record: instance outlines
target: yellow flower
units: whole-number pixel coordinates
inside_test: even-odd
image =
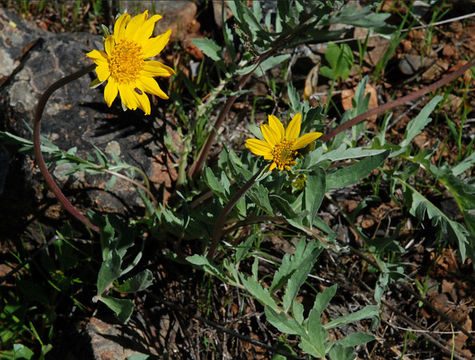
[[[159,76],[168,77],[174,74],[174,70],[167,66],[157,61],[147,59],[160,53],[168,42],[171,34],[171,29],[158,36],[150,38],[153,32],[156,22],[161,19],[161,15],[154,15],[148,18],[148,11],[131,18],[130,14],[124,13],[118,18],[114,26],[114,34],[106,36],[104,43],[104,51],[93,50],[85,55],[92,59],[97,66],[96,71],[100,82],[108,81],[104,91],[104,97],[109,108],[119,93],[124,106],[133,110],[140,108],[148,115],[151,111],[150,101],[146,93],[154,94],[163,99],[169,99],[153,78]]]
[[[312,132],[299,137],[300,133],[302,113],[297,113],[292,119],[285,130],[284,127],[277,117],[273,115],[268,116],[269,124],[261,124],[261,131],[265,141],[257,139],[247,139],[245,145],[253,154],[263,156],[265,160],[272,160],[273,162],[268,169],[270,171],[277,167],[280,170],[290,170],[290,166],[296,164],[297,150],[303,148],[322,135],[320,132]]]

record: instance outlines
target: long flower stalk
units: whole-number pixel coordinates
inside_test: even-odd
[[[96,232],[99,232],[99,228],[95,225],[91,223],[89,219],[76,209],[65,196],[52,177],[47,168],[41,151],[40,130],[40,125],[43,112],[47,102],[53,92],[71,82],[94,70],[94,65],[90,65],[60,79],[47,88],[40,98],[37,105],[34,121],[34,129],[33,133],[34,151],[36,162],[46,182],[54,194],[67,211],[90,229]]]

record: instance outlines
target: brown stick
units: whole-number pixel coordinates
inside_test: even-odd
[[[91,223],[90,220],[77,210],[65,196],[52,177],[47,168],[41,151],[40,130],[40,123],[44,109],[49,98],[56,90],[72,81],[73,81],[94,70],[96,64],[93,64],[81,69],[74,73],[60,79],[47,88],[40,98],[37,105],[34,121],[34,130],[33,134],[34,150],[36,162],[40,170],[51,190],[55,195],[67,211],[93,231],[100,232],[99,228]]]
[[[320,141],[325,142],[331,139],[341,132],[355,125],[373,115],[378,115],[392,108],[416,99],[443,86],[452,81],[464,73],[473,66],[475,66],[475,59],[472,60],[458,69],[434,83],[426,87],[400,98],[382,105],[376,108],[371,109],[342,124],[322,137]]]

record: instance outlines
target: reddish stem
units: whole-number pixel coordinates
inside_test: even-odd
[[[43,93],[38,102],[34,120],[34,130],[33,135],[35,159],[40,170],[51,190],[55,195],[67,211],[93,231],[100,232],[99,228],[91,223],[90,220],[77,210],[65,196],[52,177],[47,168],[41,151],[40,130],[40,123],[44,109],[49,98],[56,90],[72,81],[73,81],[90,72],[96,68],[94,64],[81,69],[74,73],[60,79],[54,83]]]
[[[475,59],[472,60],[458,69],[434,83],[430,85],[403,97],[369,110],[342,124],[322,137],[320,141],[325,142],[331,139],[344,130],[348,129],[369,117],[373,115],[378,115],[392,108],[416,99],[443,86],[457,78],[473,66],[475,66]]]

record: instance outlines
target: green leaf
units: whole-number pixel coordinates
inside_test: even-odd
[[[212,275],[225,282],[228,282],[228,278],[224,272],[216,266],[210,262],[210,260],[204,256],[196,254],[195,255],[187,257],[186,260],[190,263],[202,269]]]
[[[461,174],[472,167],[475,163],[475,152],[473,152],[473,153],[462,161],[452,169],[452,171],[453,175],[457,176]]]
[[[115,184],[118,178],[117,177],[113,175],[110,179],[104,191],[106,191],[106,192],[110,190]]]
[[[374,305],[370,305],[360,310],[355,312],[338,318],[327,323],[323,325],[326,330],[332,329],[341,325],[359,321],[363,319],[369,318],[373,318],[378,316],[379,306]]]
[[[378,155],[387,150],[383,149],[367,149],[359,147],[353,148],[347,148],[347,144],[341,144],[337,149],[329,151],[325,154],[321,154],[322,148],[318,148],[307,155],[312,158],[313,162],[310,164],[314,165],[326,160],[333,161],[338,161],[350,159],[354,159],[371,156]]]
[[[301,338],[301,342],[298,346],[306,352],[316,357],[323,358],[325,357],[327,345],[326,344],[329,336],[322,325],[321,314],[315,310],[311,310],[307,322],[307,334]]]
[[[279,309],[275,301],[271,296],[268,290],[264,289],[258,281],[251,277],[247,278],[241,274],[241,278],[243,285],[248,292],[257,300],[268,307],[274,310],[279,311]]]
[[[291,54],[282,54],[284,55],[279,55],[270,57],[262,62],[256,69],[254,74],[256,75],[254,76],[260,77],[264,75],[266,71],[270,70],[276,66],[281,64],[290,58]]]
[[[269,214],[274,214],[274,212],[269,200],[269,193],[268,189],[264,186],[259,184],[255,184],[252,188],[248,190],[247,195],[254,203],[265,211]]]
[[[203,38],[201,39],[197,38],[191,40],[194,45],[198,47],[203,53],[212,59],[212,60],[217,61],[221,60],[221,52],[222,48],[213,40],[208,38]]]
[[[326,191],[329,191],[330,189],[339,188],[353,184],[358,182],[358,180],[367,176],[375,169],[383,163],[385,159],[389,156],[391,150],[386,150],[380,154],[368,157],[360,161],[353,165],[341,168],[331,173],[327,174],[326,181]]]
[[[304,328],[293,319],[288,317],[284,312],[276,311],[266,305],[265,309],[264,309],[267,321],[275,327],[281,332],[285,334],[294,335],[302,335],[306,334]]]
[[[428,168],[432,175],[445,185],[446,187],[454,197],[459,207],[462,212],[466,210],[475,210],[475,185],[471,184],[467,181],[463,181],[457,177],[453,175],[452,171],[447,164],[440,168],[436,168],[433,164],[429,164]]]
[[[287,313],[295,299],[301,286],[302,286],[306,279],[309,273],[316,261],[322,250],[320,247],[316,247],[309,253],[307,250],[306,255],[300,265],[296,270],[290,277],[284,294],[283,301],[284,312]]]
[[[361,345],[369,342],[374,340],[375,338],[374,336],[369,334],[363,333],[353,333],[340,340],[337,341],[337,343],[345,347],[349,347],[353,348],[359,345]]]
[[[296,89],[293,85],[292,83],[289,83],[287,87],[287,91],[290,102],[292,108],[295,112],[299,112],[300,111],[302,102],[301,103],[300,97]]]
[[[409,198],[410,204],[410,213],[422,220],[424,219],[426,214],[430,220],[431,219],[433,224],[439,226],[446,237],[450,239],[456,238],[458,245],[458,247],[462,261],[465,261],[466,253],[466,245],[469,243],[467,230],[460,224],[450,219],[436,206],[426,198],[413,187],[400,178],[395,178],[407,188],[406,194]]]
[[[297,301],[293,301],[292,306],[292,313],[294,318],[297,322],[299,324],[303,324],[304,320],[304,309],[303,304]]]
[[[150,355],[144,354],[135,354],[130,356],[125,360],[146,360],[150,358]]]
[[[326,183],[325,178],[325,173],[323,169],[318,168],[308,175],[305,185],[305,208],[308,212],[307,218],[309,226],[312,227],[315,218],[322,202],[325,192]]]
[[[108,259],[104,260],[102,264],[98,274],[97,285],[97,293],[100,297],[109,286],[114,281],[120,277],[121,273],[121,266],[122,260],[114,248],[109,254]]]
[[[128,279],[120,285],[115,287],[115,290],[122,293],[134,293],[145,289],[152,285],[153,281],[153,273],[147,269],[143,271]]]
[[[34,352],[27,347],[22,344],[14,344],[13,347],[13,355],[12,359],[24,359],[29,360],[34,356]]]
[[[290,53],[281,55],[270,57],[262,62],[262,63],[258,65],[252,64],[242,67],[236,70],[236,74],[240,75],[244,75],[250,72],[254,71],[254,75],[258,77],[264,76],[265,72],[287,60],[290,56]],[[256,137],[261,137],[260,135]]]
[[[442,100],[443,96],[437,95],[427,104],[424,107],[420,112],[414,119],[410,121],[406,128],[406,130],[404,138],[400,145],[403,148],[409,145],[413,139],[417,136],[432,119],[429,116],[433,111],[438,103]]]
[[[214,174],[212,170],[206,166],[204,174],[204,179],[209,188],[222,199],[226,199],[227,198],[225,189],[221,183]]]
[[[352,360],[356,358],[356,356],[354,353],[354,348],[350,347],[345,347],[341,345],[337,344],[333,346],[329,353],[330,357],[331,360]]]
[[[354,26],[358,26],[368,28],[379,28],[387,26],[386,19],[391,15],[388,13],[373,13],[369,7],[358,8],[355,6],[346,6],[342,8],[341,12],[337,13],[333,16],[329,17],[328,22],[330,24],[346,24]]]
[[[257,239],[257,235],[255,234],[250,235],[245,241],[239,244],[236,249],[235,258],[235,262],[238,263],[248,254],[250,249],[251,249],[253,244],[256,240]]]
[[[313,311],[320,315],[323,311],[328,305],[331,300],[334,296],[336,292],[337,288],[337,284],[335,284],[330,287],[327,288],[321,292],[317,294],[312,310]]]
[[[320,69],[320,73],[327,78],[335,80],[339,78],[346,79],[349,75],[350,70],[354,62],[354,58],[350,47],[346,44],[342,44],[339,46],[334,43],[329,43],[325,52],[325,58],[330,65],[330,67],[326,66],[322,66]]]
[[[314,240],[310,241],[307,245],[305,238],[301,238],[296,247],[294,255],[289,254],[285,254],[282,260],[282,262],[277,271],[275,272],[272,283],[270,287],[270,291],[273,292],[282,287],[290,276],[294,273],[295,270],[301,267],[306,258],[313,255],[314,251],[318,250],[320,254],[322,250],[321,245]]]
[[[126,324],[130,318],[132,314],[134,308],[134,304],[131,300],[127,299],[118,299],[113,297],[107,296],[99,297],[99,300],[109,307],[116,315],[118,319],[122,324]]]

